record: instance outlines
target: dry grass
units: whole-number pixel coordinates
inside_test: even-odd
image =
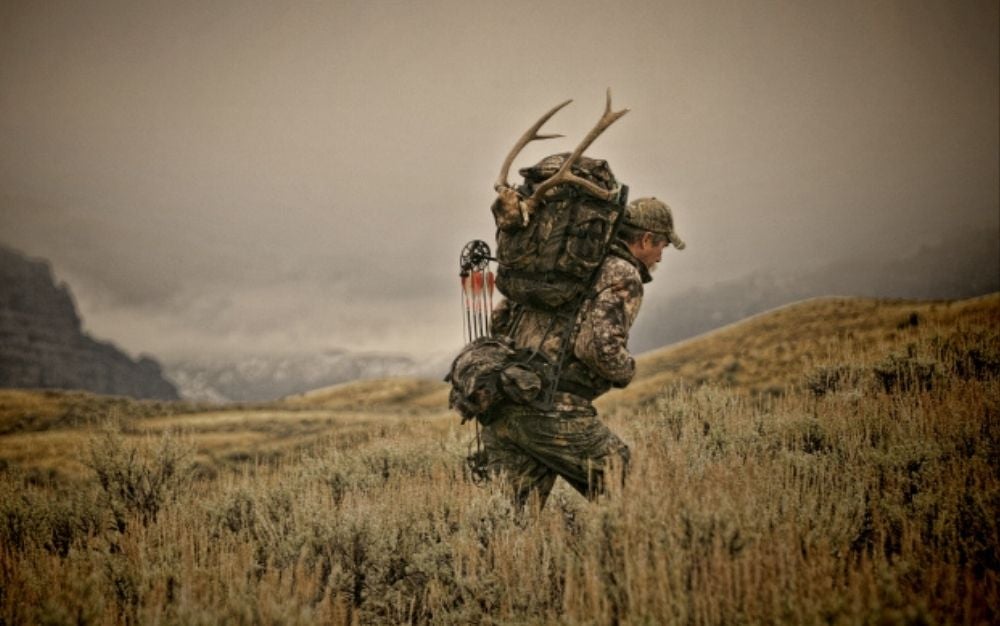
[[[715,384],[758,395],[784,393],[789,387],[802,384],[803,367],[815,367],[817,363],[847,361],[862,368],[897,347],[904,347],[925,334],[928,328],[962,333],[965,328],[1000,328],[1000,295],[993,295],[958,302],[948,301],[922,302],[845,298],[817,298],[779,308],[669,347],[642,355],[638,360],[636,378],[628,388],[610,393],[601,400],[601,408],[607,411],[621,405],[626,411],[649,402],[665,388],[675,384]]]
[[[433,430],[444,430],[449,420],[444,410],[416,415],[406,413],[370,412],[356,410],[267,408],[216,410],[147,418],[126,417],[115,411],[108,412],[100,423],[93,427],[53,428],[44,431],[20,432],[0,438],[0,467],[15,467],[33,474],[70,480],[87,475],[81,438],[98,426],[109,424],[118,427],[126,441],[134,443],[162,434],[180,433],[190,445],[199,471],[213,475],[231,465],[249,461],[269,462],[313,448],[320,439],[324,444],[347,448],[380,436],[384,429],[404,424],[408,429],[419,426],[428,434]]]
[[[872,624],[991,623],[1000,600],[1000,471],[1000,300],[995,297],[950,305],[818,300],[775,313],[645,358],[643,391],[616,399],[611,424],[632,446],[635,465],[622,490],[591,504],[561,485],[543,512],[522,517],[511,512],[502,484],[476,487],[463,469],[471,429],[432,409],[409,410],[401,393],[389,391],[375,403],[399,410],[364,411],[364,393],[307,403],[308,409],[128,420],[112,431],[53,430],[75,442],[88,472],[71,486],[55,475],[43,480],[12,459],[0,476],[0,623],[131,623],[740,624]],[[206,450],[266,450],[270,442],[279,450],[246,463],[219,462],[207,473],[199,460]],[[718,361],[729,353],[746,367],[732,388],[720,385]],[[707,375],[701,386],[677,376],[685,367]],[[417,398],[436,393],[403,382]],[[162,434],[186,424],[188,435]]]
[[[121,417],[136,418],[210,410],[214,407],[186,402],[178,402],[143,400],[114,396],[102,396],[80,391],[0,389],[0,436],[14,433],[42,431],[57,428],[74,428],[99,424],[113,414]]]
[[[441,410],[447,406],[448,386],[443,382],[412,378],[401,377],[387,380],[373,380],[355,381],[311,391],[307,393],[286,398],[284,404],[297,407],[320,407],[342,409],[358,408],[415,412],[426,410]]]

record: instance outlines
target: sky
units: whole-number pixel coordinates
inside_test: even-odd
[[[35,2],[7,0],[0,6],[0,243],[51,262],[56,276],[70,285],[88,332],[130,351],[170,360],[197,356],[299,353],[333,349],[403,353],[418,357],[458,351],[462,340],[457,258],[469,239],[493,241],[492,186],[504,157],[519,135],[546,110],[569,97],[575,100],[545,126],[566,138],[532,144],[517,158],[515,169],[575,146],[603,112],[605,90],[611,87],[614,107],[632,109],[593,144],[587,155],[605,159],[635,197],[655,195],[672,205],[685,251],[668,250],[643,303],[648,315],[667,315],[656,306],[672,294],[764,269],[816,267],[846,257],[904,255],[969,228],[1000,233],[1000,166],[998,4],[995,0],[693,1],[397,1],[261,2],[252,0]]]

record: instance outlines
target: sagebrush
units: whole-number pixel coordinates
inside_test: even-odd
[[[369,437],[343,445],[332,435],[266,464],[249,461],[209,474],[193,472],[193,444],[183,433],[136,442],[113,431],[88,438],[91,473],[77,481],[34,479],[11,465],[0,473],[0,623],[380,623],[725,624],[990,623],[1000,602],[1000,370],[1000,334],[992,323],[972,326],[917,324],[898,342],[833,350],[802,364],[797,381],[780,394],[749,394],[733,386],[673,384],[635,411],[616,410],[610,424],[632,447],[634,463],[625,485],[593,504],[561,486],[541,513],[516,514],[501,481],[478,487],[464,468],[472,431],[452,417],[417,416],[372,430]]]

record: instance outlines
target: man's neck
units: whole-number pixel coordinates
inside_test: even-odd
[[[613,243],[610,251],[634,265],[639,272],[643,283],[648,283],[652,281],[652,276],[648,268],[636,255],[632,245],[619,240]]]

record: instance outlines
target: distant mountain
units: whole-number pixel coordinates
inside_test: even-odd
[[[31,259],[13,250],[0,246],[0,387],[77,389],[103,394],[130,396],[136,398],[171,400],[179,398],[176,388],[163,377],[160,365],[149,356],[134,361],[111,343],[96,340],[82,331],[81,322],[68,287],[64,284],[56,285],[49,264],[43,260]]]
[[[1000,234],[978,231],[934,245],[925,245],[914,255],[893,259],[880,258],[877,253],[836,262],[811,271],[773,271],[753,273],[737,279],[722,281],[708,287],[691,289],[654,304],[645,305],[630,339],[630,348],[635,352],[644,352],[689,338],[775,307],[809,298],[829,295],[880,298],[933,299],[959,299],[979,296],[1000,290]]]
[[[274,356],[262,355],[243,358],[194,359],[167,363],[167,375],[177,384],[183,398],[194,401],[226,402],[230,401],[255,402],[275,399],[352,380],[423,374],[427,367],[406,356],[374,353],[355,353],[344,351],[326,351],[318,353],[288,356]]]

